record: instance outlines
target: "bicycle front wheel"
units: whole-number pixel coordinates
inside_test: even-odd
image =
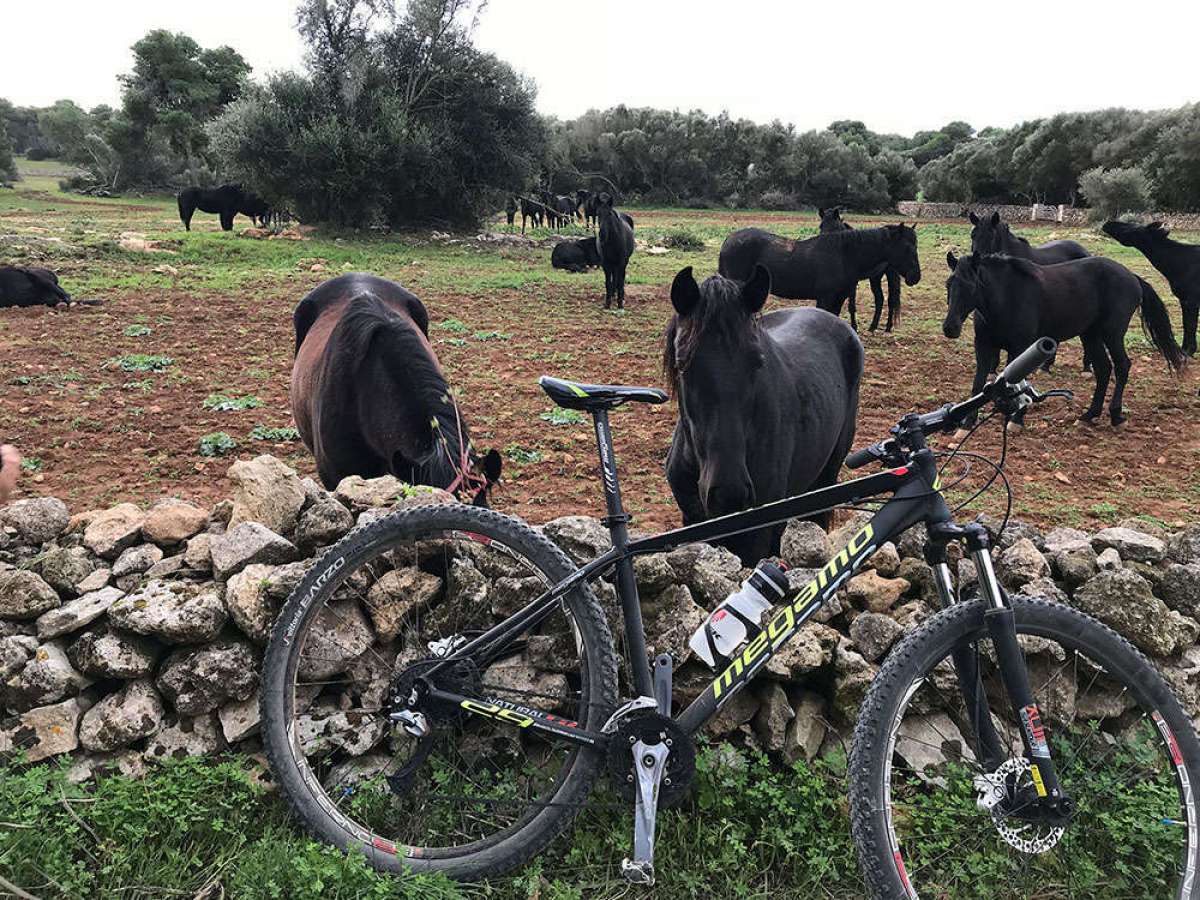
[[[343,849],[360,849],[377,869],[437,871],[465,881],[499,874],[524,863],[564,829],[581,807],[602,764],[597,750],[549,740],[504,718],[473,715],[444,704],[420,708],[429,733],[416,738],[389,716],[446,649],[455,649],[517,611],[575,570],[561,549],[517,519],[488,510],[454,504],[403,510],[346,536],[315,564],[287,602],[275,625],[265,657],[261,701],[264,742],[277,780],[299,818],[314,835]],[[592,591],[584,585],[569,592],[547,617],[491,652],[447,665],[428,678],[435,688],[485,702],[499,710],[537,709],[598,732],[616,702],[616,662],[609,628]]]
[[[1076,813],[1061,827],[1020,811],[1034,805],[1019,798],[1037,796],[1018,725],[1001,681],[980,601],[957,605],[938,614],[893,649],[864,701],[856,728],[850,766],[852,827],[861,865],[874,897],[1194,898],[1200,896],[1196,873],[1200,850],[1193,788],[1200,773],[1200,746],[1192,725],[1161,675],[1143,655],[1111,629],[1072,608],[1043,601],[1015,599],[1012,605],[1032,687],[1063,790],[1074,800]],[[982,765],[952,657],[974,659],[1004,760]],[[1014,799],[995,804],[998,793]]]

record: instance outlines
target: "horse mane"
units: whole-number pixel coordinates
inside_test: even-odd
[[[1031,246],[1031,245],[1028,239],[1022,236],[1013,233],[1008,223],[1002,222],[997,227],[998,229],[1002,229],[1002,234],[1015,241],[1027,247]]]
[[[435,421],[442,438],[448,443],[447,451],[435,440],[431,429],[429,453],[417,461],[428,474],[445,475],[448,482],[456,472],[453,461],[461,455],[460,438],[469,445],[467,426],[458,413],[447,382],[432,351],[423,339],[417,326],[369,291],[363,291],[351,300],[331,336],[326,366],[337,367],[350,381],[356,381],[373,348],[383,349],[392,365],[402,366],[406,384],[406,400],[415,406],[422,425],[427,428]]]
[[[981,254],[979,258],[979,264],[988,267],[1006,267],[1025,277],[1034,278],[1038,276],[1038,265],[1030,260],[1005,254]]]
[[[741,286],[738,281],[719,275],[712,275],[699,286],[699,300],[694,309],[685,317],[674,314],[668,324],[665,333],[662,365],[664,375],[673,392],[677,393],[681,375],[692,361],[703,335],[716,333],[721,341],[730,346],[735,346],[745,340],[747,318],[741,297]],[[749,317],[749,334],[757,338],[761,313]]]

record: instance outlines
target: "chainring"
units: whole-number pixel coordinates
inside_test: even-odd
[[[617,791],[623,799],[633,803],[636,797],[636,781],[633,769],[632,746],[639,741],[647,745],[667,743],[669,751],[660,787],[658,804],[660,808],[677,806],[685,797],[695,776],[695,746],[691,737],[672,719],[655,712],[644,712],[623,720],[609,740],[607,758],[609,774]]]

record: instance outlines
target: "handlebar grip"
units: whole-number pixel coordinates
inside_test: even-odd
[[[1022,381],[1055,356],[1057,348],[1057,342],[1050,337],[1041,337],[1015,359],[1011,361],[999,375],[999,379],[1008,384],[1015,384]]]
[[[876,447],[873,445],[851,453],[845,459],[845,466],[849,469],[857,469],[877,459],[876,451]]]

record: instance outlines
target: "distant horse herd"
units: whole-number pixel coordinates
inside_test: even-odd
[[[679,271],[669,289],[673,313],[664,330],[663,368],[679,402],[679,415],[666,462],[666,478],[686,524],[834,483],[854,437],[865,355],[857,333],[855,298],[859,281],[869,280],[876,304],[870,330],[879,327],[887,286],[888,332],[900,321],[900,284],[917,285],[921,278],[916,226],[900,223],[853,229],[835,207],[820,210],[819,234],[796,240],[754,227],[729,233],[716,259],[717,273],[698,283],[690,266]],[[450,490],[468,502],[485,505],[503,467],[497,451],[480,452],[428,338],[429,316],[422,301],[398,284],[363,272],[327,280],[302,299],[294,311],[295,349],[291,388],[292,414],[324,484],[331,487],[347,475],[395,477]],[[1177,344],[1165,306],[1150,284],[1113,260],[1094,256],[1073,240],[1034,245],[1014,234],[998,215],[971,216],[971,252],[961,256],[948,252],[947,309],[941,330],[947,338],[959,338],[966,318],[974,318],[975,391],[998,366],[1002,352],[1012,358],[1039,337],[1080,338],[1096,389],[1081,419],[1094,423],[1102,411],[1110,380],[1116,378],[1108,413],[1113,426],[1124,422],[1123,396],[1131,367],[1124,336],[1136,311],[1155,350],[1174,372],[1195,352],[1200,295],[1200,246],[1174,242],[1165,226],[1107,222],[1102,230],[1122,244],[1139,249],[1166,278],[1183,307],[1184,343]],[[605,275],[605,308],[625,308],[627,267],[635,250],[634,223],[607,191],[511,197],[505,207],[509,223],[580,221],[595,228],[593,236],[560,242],[551,253],[552,266],[577,273],[599,266]],[[180,219],[189,230],[193,211],[216,212],[225,231],[239,213],[262,223],[271,214],[265,203],[235,184],[208,190],[188,188],[178,196]],[[72,300],[48,269],[0,266],[0,306],[61,305]],[[778,551],[778,531],[733,537],[728,544],[747,563]],[[785,300],[813,300],[816,307],[761,312],[770,293]],[[839,317],[848,301],[850,323]]]

